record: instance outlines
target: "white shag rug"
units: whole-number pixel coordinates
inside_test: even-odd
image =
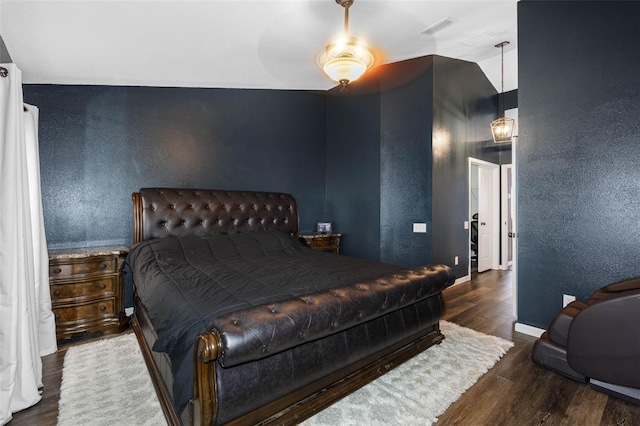
[[[303,425],[430,425],[512,347],[513,343],[497,337],[488,335],[441,320],[441,329],[446,338],[441,344],[434,346],[305,421]],[[165,421],[136,339],[132,333],[70,348],[65,356],[59,406],[58,426],[93,425],[166,425]]]
[[[441,344],[433,346],[302,423],[307,426],[328,425],[431,425],[468,389],[502,357],[515,344],[501,338],[485,334],[441,320],[440,326],[445,339]]]
[[[128,426],[158,426],[167,424],[141,352],[135,334],[126,334],[77,346],[70,347],[65,355],[59,403],[58,426]]]

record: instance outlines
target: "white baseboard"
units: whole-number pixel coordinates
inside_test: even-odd
[[[528,325],[516,322],[515,325],[514,329],[517,333],[518,332],[539,338],[546,330],[535,327]]]
[[[456,279],[453,285],[454,286],[471,280],[471,276],[469,275],[467,275]]]

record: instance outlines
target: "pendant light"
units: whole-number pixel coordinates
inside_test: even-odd
[[[501,91],[499,94],[499,117],[491,123],[491,127],[494,143],[499,143],[512,142],[515,120],[506,117],[505,115],[503,102],[504,86],[504,46],[509,44],[508,40],[494,46],[501,49]]]
[[[330,41],[327,45],[324,52],[320,54],[317,60],[318,64],[329,77],[340,84],[344,87],[351,82],[356,80],[360,77],[373,65],[374,57],[364,44],[355,37],[349,35],[348,31],[349,23],[349,9],[354,0],[335,0],[337,4],[341,5],[345,9],[344,28],[344,33],[338,37]]]

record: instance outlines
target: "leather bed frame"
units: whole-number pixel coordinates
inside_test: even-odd
[[[168,355],[150,350],[157,337],[144,307],[134,293],[134,313],[132,323],[169,425],[188,424],[296,424],[358,389],[405,361],[444,339],[439,329],[439,321],[445,308],[441,290],[424,297],[419,290],[414,303],[367,321],[334,333],[327,339],[351,339],[369,331],[368,327],[375,327],[382,322],[390,324],[391,339],[387,336],[374,343],[375,351],[371,351],[371,346],[342,355],[346,361],[328,367],[321,377],[240,416],[230,419],[219,413],[216,389],[221,383],[224,368],[220,364],[221,353],[227,348],[219,332],[215,329],[197,338],[194,347],[194,394],[190,404],[180,415],[175,410],[171,391],[173,379]],[[134,216],[134,244],[147,239],[173,236],[277,230],[298,236],[298,214],[295,199],[288,194],[252,192],[157,188],[147,188],[133,194]],[[407,272],[416,275],[425,275],[444,282],[443,288],[452,284],[455,278],[451,270],[442,266],[418,268]],[[243,353],[235,353],[232,357],[242,363]],[[242,318],[259,324],[260,318]],[[320,356],[333,357],[328,351]],[[329,341],[327,348],[334,344]],[[286,309],[286,301],[281,305]]]

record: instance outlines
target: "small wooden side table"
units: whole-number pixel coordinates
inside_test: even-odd
[[[122,246],[111,246],[50,251],[49,256],[49,279],[52,308],[55,318],[57,340],[68,339],[80,334],[100,333],[105,334],[119,333],[125,330],[129,324],[124,308],[124,259],[130,248]]]
[[[340,241],[342,234],[338,233],[333,233],[329,234],[303,234],[299,235],[299,240],[312,249],[315,250],[339,254]]]

